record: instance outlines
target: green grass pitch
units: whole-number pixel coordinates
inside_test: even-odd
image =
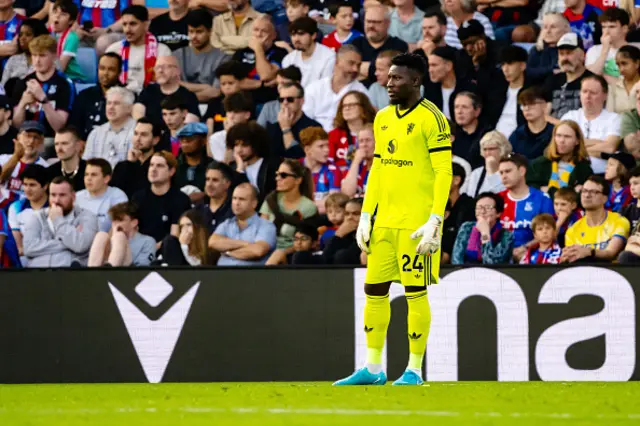
[[[615,425],[640,424],[640,383],[516,383],[464,382],[460,383],[432,383],[419,387],[406,388],[390,387],[331,387],[329,383],[227,383],[205,384],[4,385],[0,385],[0,426],[25,425],[155,425],[267,425],[403,425]]]

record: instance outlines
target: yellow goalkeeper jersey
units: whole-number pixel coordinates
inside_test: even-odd
[[[365,196],[363,211],[376,215],[375,227],[416,230],[427,221],[431,213],[443,216],[450,188],[452,171],[450,129],[446,117],[435,105],[426,99],[422,99],[411,109],[401,112],[396,105],[391,105],[379,111],[374,120],[375,153]]]

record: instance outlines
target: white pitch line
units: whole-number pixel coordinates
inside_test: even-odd
[[[454,417],[511,418],[563,419],[570,420],[595,418],[603,420],[631,420],[640,421],[640,414],[633,413],[625,414],[601,414],[591,417],[578,414],[564,413],[490,412],[429,411],[425,410],[386,410],[376,409],[372,410],[354,409],[294,408],[271,408],[249,407],[224,408],[218,407],[190,407],[168,408],[145,407],[145,408],[123,407],[110,410],[106,409],[95,409],[89,408],[67,409],[21,410],[0,409],[0,416],[8,414],[21,414],[33,416],[78,415],[82,416],[89,415],[100,415],[138,413],[163,414],[170,413],[181,413],[200,414],[223,413],[247,415],[263,414],[278,415],[315,415],[338,416],[389,416]]]

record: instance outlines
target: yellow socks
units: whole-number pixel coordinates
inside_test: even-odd
[[[426,344],[431,322],[431,312],[426,290],[413,293],[406,293],[406,298],[408,306],[408,324],[409,350],[410,354],[408,368],[417,372],[421,372],[423,359],[426,348]]]
[[[367,342],[367,367],[370,372],[376,374],[382,370],[382,353],[386,339],[387,331],[390,319],[390,307],[389,294],[382,296],[376,296],[366,295],[366,302],[364,312],[364,319]]]

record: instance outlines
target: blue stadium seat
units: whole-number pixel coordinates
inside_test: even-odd
[[[522,48],[529,52],[531,48],[536,44],[534,43],[528,43],[516,42],[518,43],[513,43],[513,44]]]
[[[94,49],[90,48],[78,48],[76,58],[81,68],[83,73],[86,77],[86,83],[93,83],[97,82],[97,56]]]

